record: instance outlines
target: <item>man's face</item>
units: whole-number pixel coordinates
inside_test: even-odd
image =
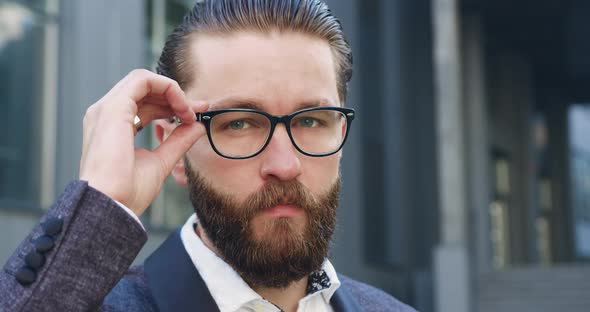
[[[268,145],[262,153],[255,157],[243,160],[226,159],[216,154],[205,136],[195,143],[187,155],[191,197],[205,231],[224,258],[246,277],[249,273],[236,266],[246,265],[243,260],[230,258],[240,257],[234,249],[256,249],[241,257],[252,257],[263,252],[261,263],[248,264],[258,266],[252,274],[262,274],[263,265],[289,267],[284,261],[291,263],[311,252],[318,258],[305,262],[318,270],[318,259],[323,260],[327,252],[327,245],[334,227],[334,210],[337,203],[340,152],[326,157],[311,157],[300,154],[291,143],[284,125],[279,124]],[[188,97],[209,102],[211,110],[240,107],[245,104],[274,115],[286,115],[309,106],[340,106],[333,57],[328,43],[320,39],[292,32],[267,34],[247,32],[240,32],[225,36],[205,35],[200,34],[191,47],[190,63],[195,67],[195,81],[186,88]],[[264,286],[285,286],[286,281],[275,281]],[[303,277],[296,274],[286,278]],[[217,235],[211,232],[223,233],[228,235]],[[267,283],[263,280],[251,282]]]

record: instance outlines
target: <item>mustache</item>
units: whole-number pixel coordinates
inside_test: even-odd
[[[259,190],[248,196],[240,206],[242,206],[245,217],[250,218],[266,209],[279,205],[286,204],[295,206],[307,212],[316,208],[318,204],[311,192],[300,182],[296,180],[286,181],[278,181],[274,180],[267,183]]]
[[[189,185],[189,196],[203,230],[219,251],[222,258],[238,272],[248,284],[268,287],[283,288],[319,269],[328,253],[330,241],[336,225],[336,211],[339,196],[340,180],[336,180],[328,189],[316,196],[301,182],[294,180],[286,181],[270,180],[242,199],[237,199],[231,192],[219,192],[207,181],[187,165],[186,169]],[[263,224],[266,228],[266,234],[257,240],[251,226],[253,218],[262,211],[280,204],[287,204],[299,207],[306,212],[307,220],[303,228],[294,227],[290,220],[271,220]]]

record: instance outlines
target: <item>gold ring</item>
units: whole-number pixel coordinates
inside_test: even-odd
[[[136,115],[134,118],[134,120],[133,124],[135,129],[137,133],[141,131],[143,128],[142,122],[140,118]]]
[[[169,123],[172,123],[177,124],[177,125],[182,123],[182,122],[179,117],[175,116],[172,116],[167,119]]]

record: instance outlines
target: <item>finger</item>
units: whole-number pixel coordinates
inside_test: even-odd
[[[141,107],[137,114],[141,118],[142,122],[146,113],[144,113],[144,107],[153,106],[156,107],[150,107],[150,112],[146,114],[150,115],[150,121],[158,119],[167,119],[171,117],[175,116],[174,112],[169,108],[164,100],[152,99],[151,97],[142,101]],[[193,101],[191,106],[195,112],[203,112],[208,110],[209,106],[210,105],[203,101]],[[158,110],[158,106],[163,107],[159,109],[163,112],[150,113],[154,110]],[[193,117],[196,118],[196,115]],[[147,108],[145,111],[147,112]]]
[[[203,125],[199,123],[195,123],[191,124],[183,124],[174,129],[173,131],[163,143],[154,150],[154,153],[160,158],[163,165],[163,169],[167,175],[171,172],[174,166],[178,161],[192,146],[195,142],[205,134],[205,129]]]
[[[164,97],[159,97],[149,96],[140,101],[139,106],[146,104],[152,104],[169,107],[169,103],[168,102]]]
[[[204,112],[208,110],[209,108],[209,104],[204,101],[203,101],[197,100],[199,101],[193,101],[191,106],[194,112]]]
[[[169,104],[167,100],[164,96],[158,95],[149,95],[142,100],[140,101],[141,105],[149,104],[153,104],[163,106],[169,106]],[[206,111],[209,107],[209,106],[205,101],[199,100],[189,100],[189,104],[192,108],[194,112],[201,112]]]
[[[163,95],[171,108],[180,119],[185,123],[189,124],[195,122],[194,114],[189,101],[180,87],[177,82],[169,78],[144,70],[134,70],[125,78],[127,81],[124,88],[119,89],[120,94],[130,98],[134,102],[138,104],[148,95]]]
[[[138,109],[137,115],[140,119],[143,127],[145,127],[154,120],[161,119],[165,119],[174,116],[174,111],[169,107],[162,106],[157,104],[144,104]]]
[[[81,164],[85,160],[87,151],[88,149],[88,145],[94,132],[96,120],[96,117],[99,112],[100,107],[96,105],[90,105],[87,109],[82,122],[82,127],[83,141],[81,159]]]

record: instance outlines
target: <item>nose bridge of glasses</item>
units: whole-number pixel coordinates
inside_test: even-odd
[[[268,144],[270,145],[278,143],[282,146],[287,146],[294,151],[294,142],[290,132],[290,124],[291,116],[286,115],[284,116],[269,116],[271,120],[271,132],[268,138]]]
[[[278,126],[282,124],[286,132],[287,132],[288,134],[290,125],[289,124],[291,118],[289,115],[279,116],[268,115],[267,117],[270,119],[271,123],[271,129],[270,138],[271,140],[273,135],[274,137],[274,132],[276,131]]]
[[[273,124],[277,125],[281,123],[283,123],[286,127],[290,120],[290,116],[289,115],[277,116],[273,116],[271,115],[270,117]]]
[[[273,116],[272,118],[271,116],[272,124],[272,132],[270,135],[269,140],[273,140],[273,138],[277,132],[277,131],[281,132],[284,131],[284,135],[289,138],[289,116]]]

